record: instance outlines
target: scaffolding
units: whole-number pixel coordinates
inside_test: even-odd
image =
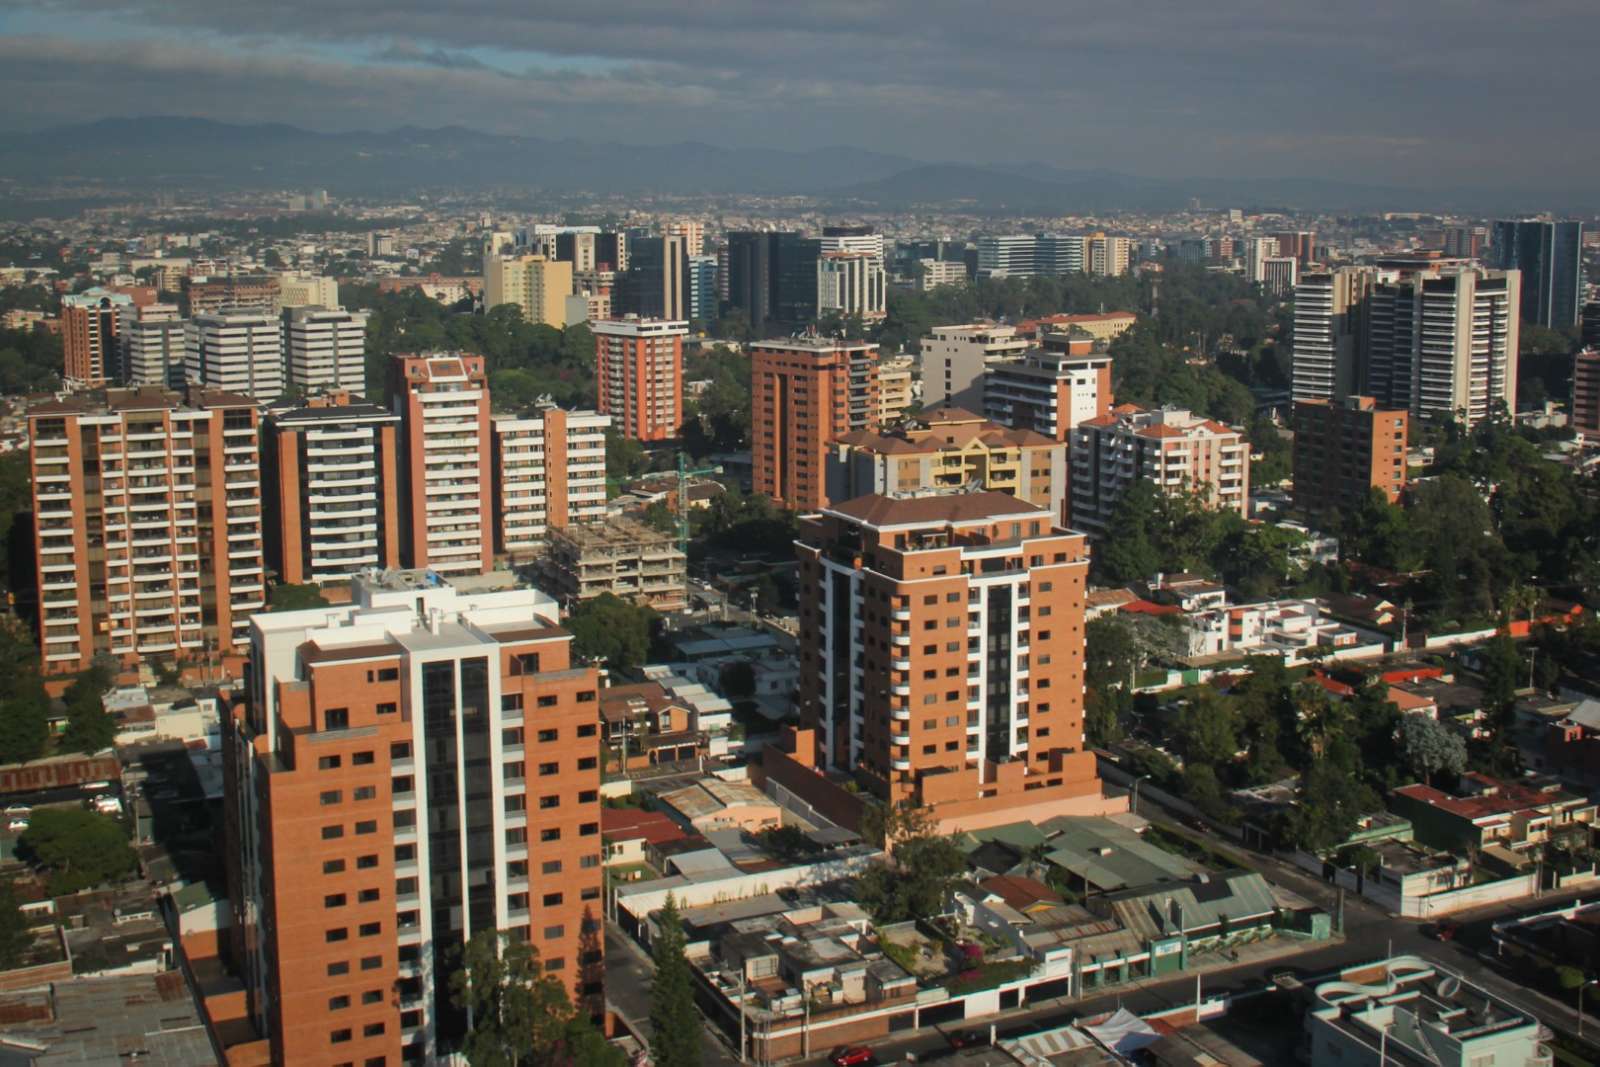
[[[622,518],[599,523],[576,525],[550,530],[544,566],[559,597],[569,606],[607,593],[661,611],[681,611],[687,607],[686,580],[686,555],[672,532],[663,532],[637,520]]]

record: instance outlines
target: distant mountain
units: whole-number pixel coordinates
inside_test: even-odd
[[[237,125],[192,118],[153,117],[112,119],[12,136],[0,141],[0,177],[29,181],[84,179],[119,181],[132,185],[177,184],[246,188],[325,187],[346,194],[397,192],[428,186],[480,187],[510,185],[553,190],[588,190],[603,193],[746,193],[805,194],[850,180],[883,177],[917,164],[913,159],[845,147],[799,152],[727,149],[704,144],[638,145],[497,135],[459,127],[432,129],[405,127],[385,132],[320,133],[280,124]]]
[[[649,145],[498,135],[460,127],[321,133],[281,124],[239,125],[178,116],[110,119],[0,138],[0,178],[35,183],[84,179],[118,182],[128,187],[327,188],[341,195],[404,194],[423,187],[504,188],[613,194],[746,194],[819,196],[835,204],[885,208],[961,206],[974,212],[1062,214],[1181,208],[1197,197],[1207,207],[1372,212],[1386,210],[1451,210],[1468,212],[1594,210],[1600,197],[1590,191],[1534,195],[1491,190],[1443,189],[1416,190],[1309,178],[1241,179],[1142,177],[1101,169],[1069,169],[1036,162],[989,166],[927,162],[857,148],[837,147],[800,152],[765,149],[732,149],[694,142]]]

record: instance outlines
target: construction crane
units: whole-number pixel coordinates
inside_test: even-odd
[[[678,511],[677,520],[679,549],[686,557],[689,538],[689,502],[688,497],[689,481],[690,477],[724,473],[721,465],[692,469],[688,467],[688,457],[679,451],[677,472],[678,482]]]

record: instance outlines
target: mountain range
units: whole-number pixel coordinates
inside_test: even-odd
[[[986,214],[1178,210],[1197,198],[1203,205],[1355,212],[1421,210],[1480,212],[1576,209],[1595,204],[1592,192],[1530,195],[1503,190],[1409,189],[1309,178],[1151,178],[1098,169],[1065,169],[1039,163],[992,166],[930,162],[848,146],[809,150],[735,149],[694,142],[646,145],[494,134],[461,127],[322,133],[282,124],[239,125],[189,117],[113,118],[0,138],[0,178],[31,184],[89,180],[136,188],[328,189],[338,195],[400,195],[427,188],[508,189],[641,195],[751,194],[809,196],[841,209],[960,208]]]

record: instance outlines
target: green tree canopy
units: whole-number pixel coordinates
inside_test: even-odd
[[[651,943],[654,977],[651,990],[650,1022],[651,1026],[650,1052],[654,1067],[700,1067],[703,1056],[703,1023],[694,1003],[693,978],[685,955],[686,939],[675,898],[669,893],[664,906],[656,917],[656,931]]]
[[[72,808],[39,808],[30,815],[30,824],[18,840],[18,857],[49,874],[50,891],[55,895],[71,893],[121,879],[132,873],[137,865],[137,857],[129,844],[124,829],[116,820],[87,810]]]
[[[278,582],[269,587],[268,598],[268,612],[301,610],[311,608],[328,606],[328,602],[316,584],[299,584]]]
[[[535,947],[495,931],[483,931],[473,936],[464,947],[460,966],[451,974],[450,987],[455,1004],[467,1012],[471,1023],[462,1049],[471,1067],[514,1067],[543,1064],[575,1064],[584,1067],[622,1067],[627,1057],[603,1040],[586,1016],[572,1008],[565,985],[556,975],[545,973]]]
[[[653,610],[621,599],[610,593],[603,593],[598,597],[578,602],[563,624],[573,636],[574,654],[586,658],[603,660],[612,671],[626,671],[643,664],[648,656],[653,632],[658,616]]]
[[[1415,771],[1431,784],[1433,775],[1441,771],[1451,774],[1460,774],[1467,766],[1467,748],[1464,739],[1448,726],[1425,714],[1409,714],[1401,718],[1401,741],[1408,760]]]
[[[937,833],[927,811],[904,801],[895,806],[875,809],[863,836],[887,842],[888,862],[872,865],[857,878],[861,902],[879,923],[893,923],[941,913],[952,882],[966,870],[965,857],[950,837]]]

